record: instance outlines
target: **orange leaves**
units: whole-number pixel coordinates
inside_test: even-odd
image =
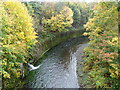
[[[96,87],[117,87],[118,83],[115,82],[117,82],[116,79],[118,79],[119,75],[118,77],[118,50],[120,47],[118,44],[118,24],[116,23],[118,20],[117,9],[117,4],[114,2],[99,2],[94,8],[94,14],[93,18],[89,20],[87,24],[85,26],[87,30],[86,30],[89,35],[90,40],[89,44],[90,44],[89,48],[90,48],[89,50],[93,49],[95,50],[91,51],[86,50],[86,54],[89,56],[85,58],[85,62],[89,65],[91,69],[89,71],[91,77],[92,75],[94,79],[92,81],[96,83],[94,83]],[[104,82],[100,79],[97,78],[104,78],[106,82]],[[111,80],[112,84],[109,83],[109,80]],[[103,67],[105,70],[106,71],[102,71]],[[92,74],[94,74],[95,73],[94,77]],[[108,85],[110,86],[107,86]]]

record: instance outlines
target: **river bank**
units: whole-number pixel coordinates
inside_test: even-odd
[[[79,47],[77,51],[76,50],[77,64],[77,76],[79,85],[81,88],[85,88],[86,86],[87,85],[88,85],[86,80],[87,76],[87,75],[88,74],[83,71],[84,67],[83,63],[84,65],[84,59],[83,61],[84,55],[84,50],[83,52],[84,48],[85,48],[89,45],[86,43],[84,44],[81,45],[83,46],[77,46]]]
[[[42,59],[44,60],[41,62],[40,61],[35,64],[35,66],[40,65],[42,66],[37,70],[31,71],[30,71],[26,77],[25,82],[27,83],[23,86],[26,88],[77,88],[81,87],[78,82],[79,82],[77,76],[78,76],[76,72],[77,68],[77,64],[80,54],[81,50],[87,45],[83,43],[85,43],[87,42],[87,38],[85,37],[79,37],[77,38],[70,39],[66,41],[65,41],[58,45],[52,48],[46,53],[44,55],[46,56]]]
[[[47,51],[48,51],[52,48],[61,43],[69,39],[82,36],[82,35],[84,31],[85,30],[79,30],[75,31],[71,31],[58,33],[57,33],[53,36],[55,37],[49,38],[48,38],[42,42],[40,40],[38,43],[33,49],[33,52],[31,54],[30,63],[34,65],[37,65],[37,62],[42,63],[40,62],[44,61],[44,59],[48,56],[46,55]],[[24,70],[25,74],[24,72],[24,76],[21,80],[21,78],[18,80],[16,81],[18,82],[17,86],[22,87],[22,85],[26,83],[25,81],[24,81],[26,77],[27,77],[29,72],[28,69],[28,65],[26,64],[24,64],[25,72]],[[34,75],[34,72],[30,73],[33,75]]]
[[[31,53],[29,56],[30,56],[29,60],[30,58],[29,63],[30,63],[34,65],[38,62],[42,62],[46,56],[45,53],[50,50],[50,49],[63,42],[69,39],[70,39],[82,36],[82,34],[83,34],[85,30],[83,29],[79,30],[73,30],[65,32],[61,32],[52,34],[51,37],[48,37],[44,38],[38,37],[38,43],[32,48]],[[24,72],[25,76],[26,76],[28,72],[28,65],[26,64],[24,64],[24,70],[25,74]]]
[[[37,42],[36,46],[34,46],[32,50],[33,52],[31,53],[31,57],[30,60],[31,58],[30,62],[35,64],[39,59],[40,61],[40,57],[41,59],[42,57],[48,50],[57,45],[60,44],[60,43],[72,38],[74,38],[82,36],[82,35],[84,31],[85,30],[72,30],[70,31],[64,32],[54,33],[51,37],[47,37],[43,39],[39,37],[38,40],[38,44]]]

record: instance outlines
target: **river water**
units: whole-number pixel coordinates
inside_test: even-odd
[[[86,45],[87,41],[88,41],[86,37],[80,37],[76,38],[70,39],[54,47],[48,51],[45,55],[44,59],[41,63],[39,62],[34,66],[41,64],[41,67],[35,70],[29,72],[26,79],[27,83],[23,86],[26,88],[80,88],[80,85],[78,84],[78,80],[76,71],[77,67],[77,60],[78,60],[80,56],[78,52],[80,52],[80,50],[83,50]]]

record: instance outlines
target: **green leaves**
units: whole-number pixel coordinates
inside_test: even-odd
[[[51,19],[45,19],[44,17],[42,23],[45,30],[45,31],[50,32],[59,32],[66,31],[66,27],[70,27],[73,22],[72,15],[73,17],[73,13],[71,9],[66,6],[64,6],[59,15],[58,13],[56,16],[52,16]]]
[[[119,70],[118,69],[118,50],[120,47],[118,44],[118,38],[116,37],[118,34],[118,27],[117,20],[118,22],[118,17],[117,13],[118,13],[117,9],[117,5],[116,2],[101,2],[97,4],[96,4],[94,8],[94,14],[93,18],[89,19],[89,20],[85,26],[86,30],[87,31],[83,34],[86,35],[88,35],[90,40],[89,44],[90,44],[88,48],[85,49],[85,54],[90,56],[85,58],[85,67],[89,68],[88,69],[89,75],[93,78],[91,79],[94,83],[96,88],[97,87],[119,87],[115,85],[116,81],[116,78],[117,80],[119,76],[118,74]],[[113,83],[110,83],[109,80],[110,79]],[[114,85],[116,86],[113,86]]]
[[[69,2],[68,5],[72,10],[73,12],[73,21],[72,26],[76,28],[81,28],[83,25],[84,24],[87,22],[89,13],[88,11],[88,9],[89,11],[88,6],[86,2],[78,2],[80,3],[76,2]]]
[[[6,82],[10,80],[10,78],[15,79],[19,78],[21,74],[20,73],[20,63],[22,63],[26,62],[25,57],[27,57],[27,52],[28,48],[29,48],[37,42],[36,39],[36,31],[35,33],[33,27],[32,22],[32,18],[30,17],[26,8],[21,2],[15,1],[16,2],[11,1],[7,1],[5,2],[0,2],[0,5],[2,9],[2,14],[0,14],[1,19],[0,21],[2,24],[2,28],[0,30],[2,37],[1,42],[2,48],[2,52],[3,52],[1,56],[1,60],[3,61],[2,65],[3,73],[2,72],[4,81]]]

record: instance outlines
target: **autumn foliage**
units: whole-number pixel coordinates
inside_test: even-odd
[[[21,73],[20,74],[21,69],[20,67],[20,63],[26,63],[26,61],[25,57],[27,57],[28,53],[27,51],[30,47],[36,43],[36,34],[32,26],[33,26],[31,22],[32,22],[32,18],[30,17],[26,8],[22,3],[15,0],[11,0],[13,1],[0,2],[1,10],[2,13],[0,15],[1,19],[0,21],[2,24],[2,28],[0,30],[2,34],[0,35],[2,36],[1,43],[0,43],[2,47],[1,56],[2,63],[2,67],[3,79],[12,79],[20,77]]]
[[[45,30],[45,31],[50,32],[59,32],[66,31],[66,27],[70,27],[73,22],[72,15],[73,17],[73,12],[72,11],[69,7],[65,6],[64,6],[59,15],[58,13],[56,16],[53,16],[49,19],[43,19],[42,23]]]
[[[93,84],[96,88],[101,87],[110,88],[108,87],[114,88],[118,88],[119,84],[118,85],[119,72],[118,55],[118,50],[120,47],[120,46],[118,43],[118,17],[117,2],[101,2],[96,5],[95,4],[94,11],[94,15],[92,19],[91,17],[85,26],[86,30],[87,31],[83,34],[89,36],[90,41],[89,44],[89,48],[88,46],[85,50],[85,55],[87,55],[88,56],[84,58],[85,60],[85,69],[83,69],[89,73],[88,81],[89,79]]]

